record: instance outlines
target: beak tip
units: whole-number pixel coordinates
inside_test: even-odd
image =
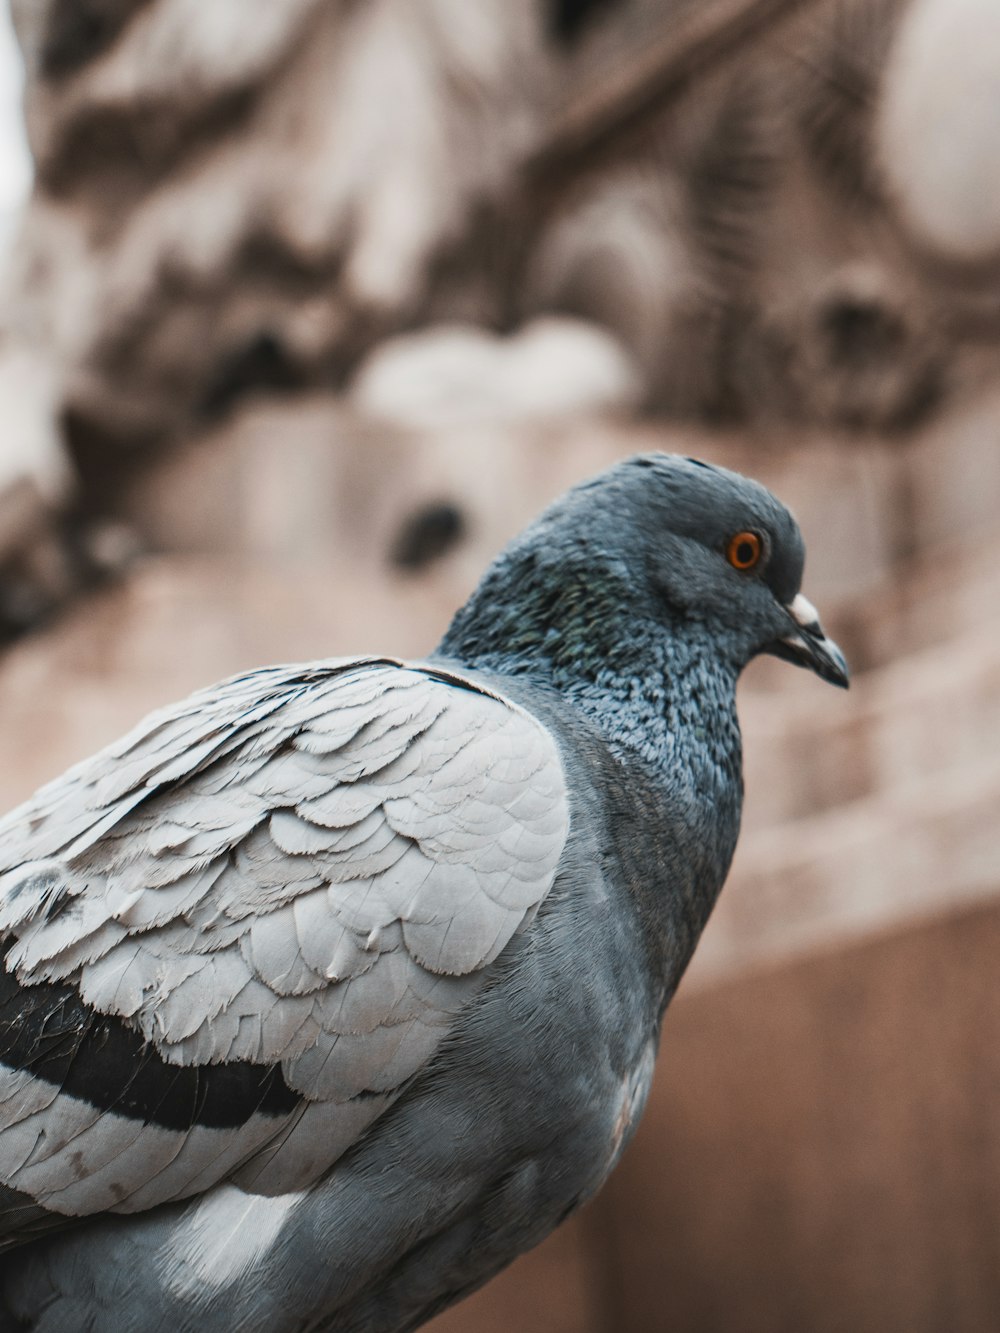
[[[845,657],[835,643],[825,637],[821,642],[821,647],[816,656],[822,660],[816,667],[818,674],[829,683],[846,690],[850,688],[850,671]]]
[[[799,665],[809,668],[824,681],[845,690],[850,688],[850,672],[845,657],[837,645],[824,634],[818,614],[812,604],[800,594],[785,609],[791,617],[794,625],[794,632],[781,640],[782,650],[778,655],[787,656]]]

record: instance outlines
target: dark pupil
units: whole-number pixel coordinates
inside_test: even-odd
[[[754,546],[748,541],[743,541],[738,544],[737,549],[737,563],[741,565],[747,565],[753,562],[755,554]]]

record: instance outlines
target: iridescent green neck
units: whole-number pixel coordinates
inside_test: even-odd
[[[594,679],[606,667],[627,657],[627,627],[635,621],[634,599],[621,571],[585,567],[561,568],[558,574],[530,553],[501,572],[491,569],[466,606],[459,611],[442,641],[440,651],[469,662],[497,667],[508,672],[542,672],[561,688],[574,680]]]

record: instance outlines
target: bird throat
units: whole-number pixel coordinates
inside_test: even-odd
[[[573,570],[562,566],[558,580],[543,576],[551,572],[527,560],[513,581],[508,568],[503,587],[492,587],[490,574],[454,620],[438,651],[467,665],[505,675],[520,675],[552,688],[586,714],[621,760],[639,759],[663,781],[686,788],[692,801],[715,803],[737,796],[736,821],[742,789],[741,741],[734,700],[739,664],[729,659],[709,627],[660,603],[645,606],[619,573],[589,566]],[[511,596],[510,583],[516,581],[516,596]]]

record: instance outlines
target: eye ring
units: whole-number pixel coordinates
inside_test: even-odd
[[[751,531],[741,531],[731,536],[726,549],[726,557],[729,563],[740,572],[747,572],[757,567],[764,555],[764,541],[758,533]]]

